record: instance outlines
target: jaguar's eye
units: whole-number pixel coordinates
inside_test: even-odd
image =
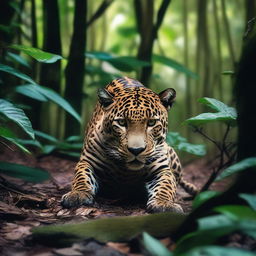
[[[125,127],[127,124],[125,119],[119,119],[117,120],[116,120],[119,125],[123,127]]]
[[[155,125],[156,123],[156,119],[152,119],[148,120],[148,124],[147,122],[148,126],[152,126],[151,127]]]

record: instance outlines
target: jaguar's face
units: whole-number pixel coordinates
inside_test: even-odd
[[[120,97],[112,98],[112,103],[104,107],[104,119],[103,123],[105,140],[107,147],[106,152],[109,158],[114,161],[130,170],[141,170],[150,159],[157,154],[156,146],[164,142],[166,138],[167,128],[167,109],[161,101],[160,96],[147,89],[141,92],[141,99],[138,105],[138,98],[134,97],[134,93]],[[148,90],[153,93],[147,94]]]

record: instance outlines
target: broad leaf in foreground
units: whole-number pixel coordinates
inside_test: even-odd
[[[34,139],[34,132],[30,121],[26,115],[25,114],[23,110],[16,107],[11,103],[3,99],[0,99],[0,114],[4,115],[7,118],[11,120],[21,127],[30,137]]]
[[[153,61],[167,66],[185,74],[190,77],[196,79],[198,79],[198,75],[187,68],[183,65],[179,63],[173,59],[165,57],[166,56],[157,55],[153,55]]]
[[[111,54],[104,52],[100,52],[94,51],[92,52],[88,52],[84,55],[88,58],[96,59],[107,62],[120,71],[129,72],[133,71],[145,66],[149,66],[151,64],[150,63],[143,61],[140,60],[135,57],[127,56],[112,56]]]
[[[22,79],[23,80],[28,82],[32,84],[36,84],[36,82],[31,78],[27,75],[23,73],[16,69],[6,65],[0,64],[0,71],[6,72]]]
[[[65,243],[77,241],[87,238],[93,238],[101,242],[116,241],[128,241],[144,231],[156,237],[162,237],[171,235],[176,231],[185,220],[186,216],[182,214],[172,213],[160,213],[158,214],[154,214],[142,216],[137,216],[121,217],[92,220],[87,221],[75,224],[54,225],[50,225],[42,227],[37,227],[32,230],[38,241],[42,243],[49,243],[54,239],[55,244],[63,242]]]
[[[255,253],[253,252],[248,251],[236,248],[223,247],[219,246],[203,246],[201,247],[197,247],[182,254],[182,256],[255,256]]]
[[[256,211],[256,195],[250,194],[241,193],[240,195],[239,193],[239,197],[243,199],[249,204],[252,209]]]
[[[37,168],[34,168],[18,164],[11,163],[5,162],[0,162],[0,173],[3,174],[17,178],[23,179],[27,181],[34,182],[41,182],[45,180],[49,179],[50,175],[45,170]]]
[[[199,156],[202,156],[206,154],[206,150],[205,145],[201,144],[194,144],[187,142],[187,139],[183,137],[177,132],[169,132],[167,135],[167,143],[175,149]]]
[[[66,100],[53,90],[43,86],[30,84],[26,84],[28,85],[17,86],[16,91],[32,98],[43,101],[47,100],[51,100],[52,101],[58,105],[74,117],[79,122],[81,122],[81,118],[77,112],[74,109]]]
[[[149,233],[143,232],[143,239],[142,241],[143,245],[149,254],[149,255],[154,256],[171,256],[174,254],[168,250],[162,243],[148,234]]]
[[[62,59],[62,56],[54,54],[40,50],[40,49],[27,46],[14,44],[10,46],[10,48],[24,52],[26,54],[27,54],[35,59],[40,62],[47,63],[53,63],[57,61],[58,60]]]
[[[236,173],[238,173],[248,168],[255,167],[256,167],[256,157],[249,157],[251,158],[247,158],[231,166],[224,170],[223,171],[216,179],[216,181],[222,180],[223,179],[227,177]]]
[[[203,113],[197,116],[187,119],[184,123],[197,126],[202,124],[211,122],[218,121],[224,122],[230,125],[235,125],[237,117],[237,114],[235,108],[227,106],[226,104],[213,98],[209,98],[205,97],[204,98],[200,98],[198,101],[216,111],[216,113]]]

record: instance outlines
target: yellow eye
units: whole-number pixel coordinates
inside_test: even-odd
[[[116,120],[119,125],[123,127],[125,127],[127,124],[125,119],[119,119],[117,120]]]
[[[151,127],[155,125],[156,123],[156,119],[152,119],[148,120],[148,126],[152,126]]]

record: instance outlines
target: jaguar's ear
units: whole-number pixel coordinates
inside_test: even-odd
[[[170,109],[176,97],[176,92],[173,88],[169,88],[159,93],[159,96],[162,103],[168,111]]]
[[[114,101],[113,102],[113,97],[106,89],[102,88],[98,89],[98,98],[100,103],[103,107],[107,107],[113,103]]]

